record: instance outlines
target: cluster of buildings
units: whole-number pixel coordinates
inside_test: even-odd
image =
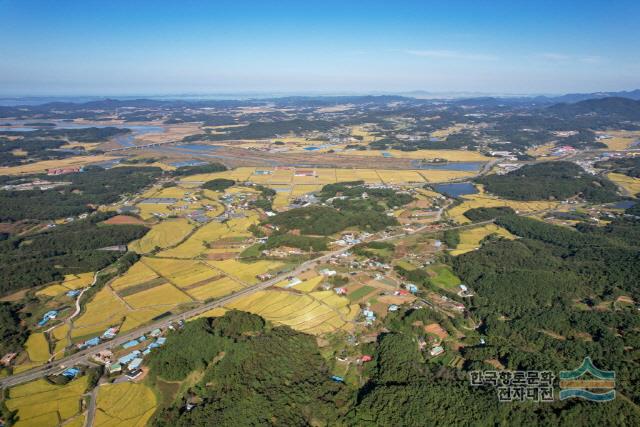
[[[165,344],[166,338],[162,336],[162,330],[158,328],[152,331],[148,337],[144,335],[123,344],[120,351],[113,352],[109,350],[104,350],[94,355],[93,358],[96,362],[103,364],[109,374],[114,375],[122,373],[126,373],[127,377],[131,379],[137,378],[142,372],[140,369],[145,357],[155,348],[157,348]],[[124,352],[121,350],[127,350],[128,352]]]

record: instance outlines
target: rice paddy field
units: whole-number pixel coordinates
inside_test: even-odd
[[[44,333],[40,332],[41,333],[34,333],[30,334],[25,344],[25,348],[31,362],[40,364],[44,363],[49,359],[50,355],[49,349],[49,345]]]
[[[1,170],[4,175],[21,175],[39,173],[45,172],[48,169],[73,167],[76,166],[84,166],[90,164],[103,162],[115,159],[116,157],[105,155],[95,155],[91,156],[76,156],[63,159],[51,160],[47,160],[11,167],[6,167]]]
[[[128,310],[124,302],[119,299],[107,285],[100,290],[86,306],[84,313],[74,320],[71,335],[73,337],[81,337],[101,333],[109,327],[120,323],[123,318],[127,315]]]
[[[257,275],[278,270],[285,265],[283,263],[276,261],[260,261],[249,263],[242,262],[229,259],[231,260],[217,261],[208,261],[207,264],[213,267],[226,275],[236,279],[245,284],[255,284],[259,281],[256,277]]]
[[[251,233],[247,230],[249,226],[258,222],[258,216],[254,213],[249,213],[245,218],[234,218],[224,223],[214,222],[210,222],[196,230],[187,240],[175,247],[161,252],[157,255],[160,257],[172,257],[186,259],[192,259],[205,253],[208,249],[207,244],[221,239],[230,238],[239,238],[250,237]]]
[[[72,290],[80,289],[89,286],[93,282],[94,274],[92,271],[87,273],[73,274],[65,275],[64,279],[62,283],[48,286],[36,293],[37,296],[45,296],[54,297]]]
[[[76,418],[84,419],[79,415],[81,407],[81,399],[88,385],[88,378],[84,376],[63,386],[55,385],[41,379],[14,387],[9,390],[9,398],[4,402],[10,411],[17,411],[17,420],[16,427],[48,427],[58,426],[69,421],[71,423],[76,422]]]
[[[462,214],[470,209],[485,207],[510,207],[516,211],[524,213],[552,209],[560,205],[558,202],[550,201],[518,201],[502,199],[484,192],[480,185],[479,187],[480,193],[461,196],[464,202],[447,210],[447,216],[457,222],[463,224],[472,222]]]
[[[492,234],[496,234],[501,237],[508,239],[515,239],[516,237],[507,230],[494,224],[489,224],[483,226],[464,230],[460,232],[460,242],[455,249],[450,251],[450,255],[459,255],[476,249],[480,247],[480,242],[486,237]]]
[[[441,170],[398,170],[376,169],[346,169],[324,168],[267,167],[263,168],[242,167],[233,170],[214,173],[189,176],[184,178],[183,183],[200,183],[217,178],[233,179],[240,182],[249,181],[276,188],[287,187],[291,185],[312,185],[321,186],[326,184],[344,181],[361,180],[373,184],[396,183],[414,183],[439,182],[473,176],[473,172]],[[452,161],[486,161],[490,159],[476,152],[449,150],[427,150],[433,154],[433,158],[443,158],[450,157]],[[300,170],[313,171],[313,173],[308,175],[300,172]],[[370,155],[383,155],[376,151]],[[357,151],[353,153],[369,153]],[[419,156],[415,158],[424,158]]]
[[[210,280],[215,277],[220,275],[220,273],[203,262],[192,260],[185,260],[158,258],[143,258],[142,262],[173,284],[182,289],[204,281]]]
[[[610,173],[606,176],[616,184],[632,195],[640,194],[640,179],[631,177],[623,174],[614,173]]]
[[[135,427],[148,425],[147,424],[156,409],[157,401],[154,391],[145,385],[127,382],[115,384],[108,384],[100,386],[98,390],[95,423],[95,427]]]
[[[170,283],[165,283],[158,286],[138,292],[134,294],[124,297],[124,300],[131,308],[136,309],[163,306],[167,306],[167,309],[176,305],[189,302],[193,302],[191,298],[183,292],[178,289]]]
[[[600,141],[607,145],[607,148],[611,150],[625,150],[630,148],[635,142],[640,140],[640,132],[636,131],[624,131],[608,130],[610,131],[598,132],[596,133],[600,136],[605,135],[612,137],[610,138],[601,139]]]
[[[243,310],[257,314],[275,323],[287,325],[297,330],[314,335],[319,335],[335,331],[339,329],[351,330],[353,326],[352,322],[361,310],[357,304],[350,305],[349,299],[337,295],[332,291],[320,291],[304,293],[295,293],[282,290],[264,290],[238,299],[228,304],[226,308]]]
[[[153,226],[149,232],[145,236],[138,240],[133,242],[129,245],[130,250],[143,254],[150,252],[157,248],[163,249],[177,244],[185,238],[195,227],[186,219],[180,218],[163,221]]]

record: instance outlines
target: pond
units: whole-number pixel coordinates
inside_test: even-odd
[[[459,197],[463,195],[479,193],[477,189],[472,183],[468,182],[463,183],[437,184],[433,186],[436,191],[442,193],[451,197]]]

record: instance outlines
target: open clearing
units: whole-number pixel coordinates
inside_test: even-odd
[[[460,233],[460,242],[455,249],[449,252],[453,255],[459,255],[476,249],[480,247],[480,242],[486,237],[492,234],[496,234],[501,237],[514,240],[515,236],[505,229],[494,224],[489,224],[479,227],[462,230]]]

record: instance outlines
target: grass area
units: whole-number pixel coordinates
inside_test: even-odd
[[[514,239],[515,237],[505,229],[494,224],[489,224],[483,226],[462,230],[460,233],[460,242],[455,249],[449,252],[453,255],[459,255],[476,249],[480,246],[480,242],[486,237],[492,234],[494,234],[507,239]]]
[[[460,280],[447,265],[435,265],[433,266],[429,266],[427,270],[431,275],[430,279],[433,284],[443,289],[447,290],[451,290],[457,287],[461,282]]]
[[[370,286],[361,286],[363,287],[357,289],[353,292],[348,294],[347,296],[350,301],[355,301],[359,300],[375,290],[375,288]]]

